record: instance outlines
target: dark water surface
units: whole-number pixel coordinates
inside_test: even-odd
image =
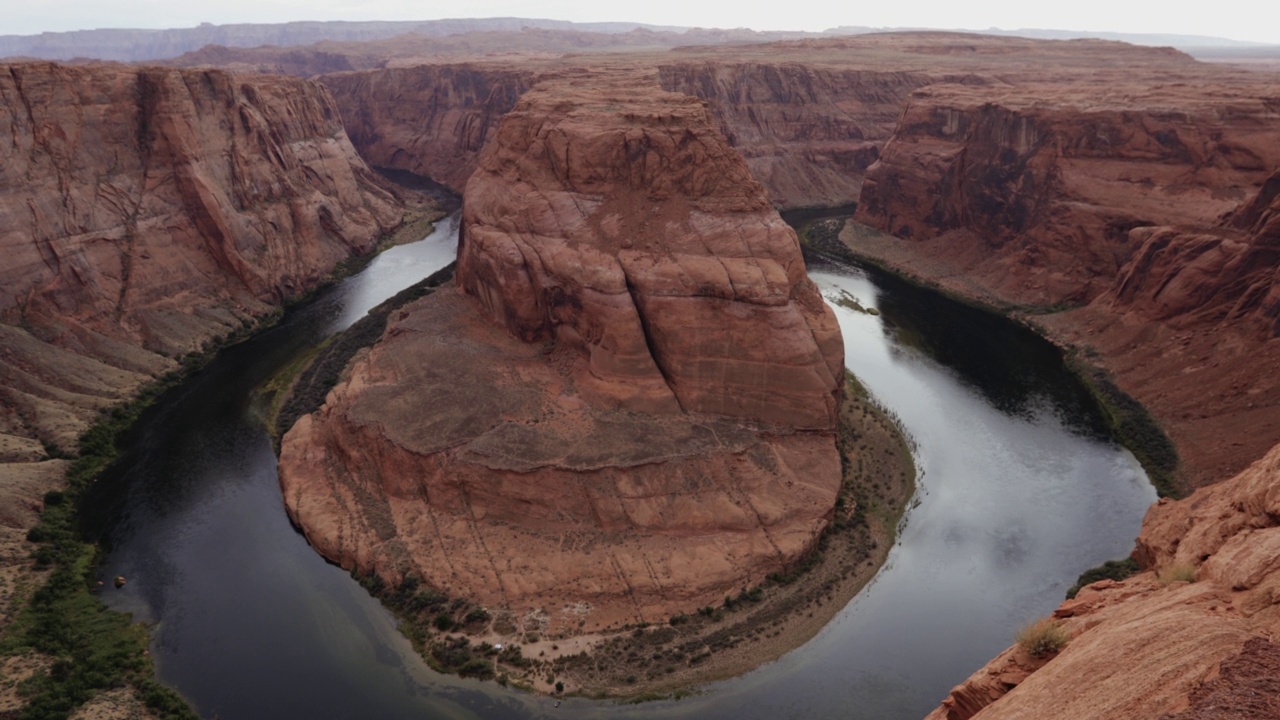
[[[562,705],[486,683],[438,675],[426,667],[396,630],[394,619],[342,570],[323,561],[290,525],[279,494],[275,458],[252,390],[299,353],[352,322],[374,305],[453,260],[456,228],[445,222],[430,238],[380,255],[368,268],[290,315],[279,326],[221,353],[211,365],[152,408],[130,438],[123,460],[96,489],[94,522],[109,550],[103,576],[126,575],[130,583],[103,595],[111,606],[154,624],[153,650],[162,680],[175,686],[209,719],[626,717],[669,718],[918,718],[956,684],[1008,643],[1016,626],[1051,610],[1080,571],[1128,552],[1153,492],[1133,457],[1106,439],[1082,390],[1065,372],[1055,350],[1021,328],[887,278],[854,268],[812,267],[812,276],[832,302],[848,294],[880,315],[836,307],[845,336],[849,366],[881,401],[899,415],[918,444],[922,475],[918,498],[884,570],[809,644],[741,678],[709,685],[693,698],[627,707],[570,698]]]

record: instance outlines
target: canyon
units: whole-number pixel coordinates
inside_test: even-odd
[[[498,125],[465,189],[456,292],[441,291],[401,310],[369,354],[354,364],[317,413],[301,418],[282,440],[280,473],[287,509],[314,546],[337,563],[361,573],[377,573],[393,586],[407,575],[522,619],[540,618],[539,631],[571,634],[657,621],[710,604],[794,565],[810,551],[831,517],[842,477],[835,433],[844,351],[835,318],[807,277],[795,234],[770,207],[763,188],[716,130],[702,102],[623,76],[546,82],[527,92]]]
[[[1182,456],[1176,480],[1185,489],[1232,475],[1280,440],[1279,388],[1267,378],[1254,378],[1254,363],[1221,361],[1214,352],[1275,352],[1265,326],[1275,310],[1231,310],[1234,302],[1261,304],[1274,263],[1266,240],[1247,228],[1243,207],[1260,192],[1279,163],[1273,75],[1201,63],[1177,51],[1087,40],[1055,42],[976,36],[914,33],[774,43],[767,46],[680,48],[671,52],[439,62],[318,76],[334,93],[356,147],[372,164],[426,174],[460,190],[494,126],[528,88],[543,80],[612,67],[654,73],[662,87],[707,100],[721,131],[781,209],[859,202],[857,220],[886,234],[861,239],[856,251],[1007,311],[1018,311],[1062,344],[1083,349],[1164,424]],[[1120,278],[1157,262],[1165,279],[1146,278],[1146,299],[1138,298],[1140,283]],[[1219,278],[1207,268],[1231,265],[1232,278]],[[1195,374],[1195,383],[1168,383],[1184,371]]]
[[[20,63],[0,69],[0,126],[8,129],[0,150],[0,366],[0,592],[5,603],[0,623],[10,633],[27,599],[48,574],[32,561],[38,524],[49,502],[61,501],[83,432],[154,382],[209,347],[279,313],[284,303],[320,285],[340,261],[369,251],[406,216],[408,195],[380,179],[358,156],[344,134],[336,108],[324,87],[303,79],[240,76],[223,72]],[[15,681],[48,665],[26,654],[5,667]],[[13,683],[7,685],[0,703],[12,707]],[[100,439],[89,454],[110,449]]]
[[[840,364],[834,326],[806,279],[793,237],[770,209],[858,203],[840,241],[855,253],[946,291],[1013,315],[1062,345],[1148,409],[1178,450],[1172,488],[1191,497],[1152,506],[1135,552],[1144,570],[1130,579],[1092,584],[1053,613],[1073,638],[1055,658],[1033,658],[1013,647],[954,690],[936,717],[1020,717],[1064,696],[1063,714],[1195,714],[1242,687],[1264,687],[1239,675],[1274,660],[1270,553],[1280,407],[1280,105],[1275,74],[1200,63],[1177,51],[1092,40],[1062,42],[937,33],[909,33],[614,53],[491,56],[461,38],[435,59],[414,39],[285,52],[212,50],[184,59],[312,76],[315,81],[204,70],[15,64],[0,79],[0,109],[15,138],[0,167],[3,347],[3,453],[21,498],[5,512],[15,549],[62,465],[46,448],[69,450],[90,419],[193,351],[318,283],[342,257],[365,252],[403,217],[405,201],[368,166],[428,175],[467,197],[457,290],[432,294],[394,318],[382,341],[353,363],[323,409],[291,430],[280,458],[287,507],[318,549],[345,566],[398,579],[412,572],[485,603],[551,609],[549,627],[584,630],[662,619],[735,591],[804,555],[829,517],[839,478],[832,436]],[[723,348],[748,334],[733,323],[763,320],[779,335],[734,359]],[[696,550],[724,559],[714,566],[681,562]],[[744,391],[767,382],[782,402]]]
[[[841,238],[853,251],[943,289],[1014,314],[1067,348],[1149,409],[1173,441],[1172,493],[1184,493],[1241,473],[1273,483],[1274,465],[1250,466],[1280,442],[1280,384],[1267,369],[1278,365],[1275,178],[1280,142],[1274,76],[1199,63],[1169,49],[1140,49],[1095,42],[1029,45],[986,38],[908,35],[774,44],[767,54],[748,48],[683,49],[645,60],[663,87],[706,99],[722,131],[781,208],[858,200],[856,219]],[[1058,611],[1078,637],[1045,671],[1015,648],[957,688],[939,717],[1016,716],[1044,703],[1034,687],[1081,698],[1076,710],[1104,708],[1119,713],[1157,708],[1179,713],[1210,692],[1217,665],[1230,666],[1248,638],[1268,633],[1256,600],[1249,600],[1251,620],[1213,642],[1191,630],[1177,643],[1158,645],[1146,634],[1189,623],[1177,605],[1186,600],[1154,578],[1167,569],[1140,551],[1145,573],[1118,586],[1086,588],[1080,596],[1117,614],[1109,624],[1070,603]],[[489,60],[322,76],[354,119],[353,139],[375,162],[445,177],[465,176],[495,125],[519,95],[540,82],[581,71],[574,58],[518,64]],[[1267,580],[1230,584],[1204,571],[1193,587],[1213,613]],[[427,122],[397,113],[392,100],[429,92]],[[1072,687],[1104,669],[1118,680],[1104,693]],[[1186,659],[1177,682],[1156,669],[1181,651]],[[1107,648],[1135,648],[1124,662],[1104,657]],[[1195,507],[1200,493],[1172,507]],[[1246,531],[1236,543],[1262,542]],[[1029,677],[1027,689],[1005,693]],[[612,59],[614,68],[639,60]]]
[[[4,333],[2,433],[22,458],[42,458],[45,446],[74,451],[76,440],[100,410],[134,394],[142,384],[177,367],[180,358],[268,313],[320,283],[340,260],[372,250],[379,238],[402,222],[404,202],[364,164],[346,138],[333,102],[322,87],[301,79],[236,76],[219,71],[142,70],[33,63],[8,66],[0,77],[0,123],[11,129],[0,177],[0,250],[7,259],[0,274],[0,332]]]

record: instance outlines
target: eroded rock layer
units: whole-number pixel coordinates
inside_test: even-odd
[[[710,413],[797,427],[827,430],[834,428],[838,379],[843,371],[843,347],[834,317],[807,276],[794,233],[771,208],[764,192],[741,160],[714,130],[705,104],[691,97],[653,90],[638,95],[623,81],[613,86],[596,77],[589,91],[573,80],[545,83],[508,114],[467,187],[457,276],[459,284],[514,335],[530,342],[552,338],[584,356],[577,384],[598,402],[637,411]]]
[[[676,50],[570,54],[536,53],[517,59],[476,48],[471,62],[458,55],[448,62],[421,44],[394,48],[376,43],[349,48],[345,58],[356,68],[380,56],[388,67],[319,77],[333,91],[357,148],[371,164],[423,173],[460,191],[474,169],[484,140],[522,92],[544,79],[623,69],[652,74],[663,88],[707,100],[720,130],[770,192],[773,205],[786,208],[846,204],[856,201],[866,170],[892,135],[912,91],[939,83],[991,88],[994,92],[1047,77],[1108,85],[1139,74],[1171,76],[1197,64],[1189,57],[1166,48],[1141,48],[1116,42],[1086,41],[1059,42],[950,33],[884,33],[859,36],[733,46],[682,47]],[[506,46],[497,37],[488,39],[506,53],[520,48],[519,39]],[[227,51],[218,62],[236,63],[236,51]]]
[[[175,366],[175,359],[317,284],[340,259],[371,249],[382,232],[401,222],[400,204],[357,155],[345,135],[331,98],[321,86],[302,80],[205,72],[31,63],[0,67],[0,126],[9,129],[0,147],[0,331],[4,351],[0,358],[0,433],[70,447],[98,408],[130,395],[142,382]]]
[[[1042,83],[1003,89],[938,84],[913,94],[897,129],[863,187],[857,219],[905,239],[928,240],[949,233],[946,245],[952,255],[968,263],[967,276],[981,280],[998,294],[1020,304],[1047,305],[1088,302],[1106,290],[1143,241],[1130,231],[1153,226],[1207,227],[1238,206],[1280,163],[1280,128],[1264,82],[1215,84],[1202,77],[1195,87],[1155,88],[1140,82],[1108,87],[1102,94],[1095,83]]]
[[[1158,419],[1179,449],[1181,483],[1195,487],[1231,476],[1280,441],[1280,378],[1268,370],[1280,361],[1275,203],[1280,151],[1280,112],[1272,76],[1189,66],[1159,77],[1142,74],[1099,91],[1096,84],[1044,81],[998,91],[937,84],[914,94],[896,133],[868,174],[856,218],[897,237],[863,235],[854,246],[927,280],[1001,305],[1031,310],[1033,322],[1066,345],[1083,348]]]
[[[614,82],[549,82],[529,92],[498,129],[466,191],[458,280],[466,294],[444,290],[404,309],[367,356],[354,363],[321,410],[300,420],[283,439],[280,468],[287,509],[317,549],[346,568],[378,573],[392,582],[410,572],[451,593],[576,632],[632,621],[658,621],[717,600],[795,562],[810,549],[830,517],[841,478],[833,427],[844,353],[837,324],[806,276],[796,237],[771,209],[763,190],[715,130],[704,103],[628,78]]]

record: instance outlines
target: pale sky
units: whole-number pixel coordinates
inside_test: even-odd
[[[515,16],[560,19],[579,22],[624,21],[666,25],[713,27],[747,27],[757,30],[821,30],[840,25],[883,27],[928,27],[950,29],[1023,28],[1206,35],[1280,45],[1280,26],[1261,0],[1221,0],[1194,4],[1177,0],[1131,2],[1124,0],[1017,1],[941,0],[854,2],[847,0],[776,0],[772,2],[699,2],[688,0],[642,0],[638,2],[551,0],[536,3],[507,0],[467,0],[451,3],[425,0],[0,0],[0,35],[108,27],[155,28],[190,27],[205,21],[220,24],[243,22],[273,23],[294,20],[422,20],[455,17]]]

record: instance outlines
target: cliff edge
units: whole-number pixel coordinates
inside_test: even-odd
[[[199,71],[28,63],[0,67],[0,126],[10,129],[0,147],[0,317],[0,432],[40,455],[40,443],[69,450],[99,409],[129,396],[145,381],[177,366],[177,359],[318,284],[340,260],[372,249],[381,235],[401,222],[401,204],[356,154],[344,132],[332,100],[322,86],[303,80]]]

